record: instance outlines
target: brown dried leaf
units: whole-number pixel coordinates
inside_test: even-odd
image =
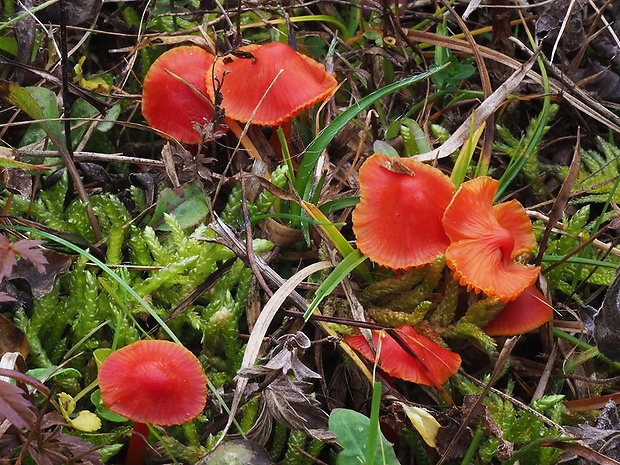
[[[28,341],[25,334],[13,323],[8,319],[4,315],[0,314],[0,355],[9,352],[18,352],[26,359],[28,352]]]
[[[583,10],[586,4],[586,0],[556,0],[549,5],[542,13],[536,23],[536,42],[549,46],[555,46],[556,42],[559,40],[565,52],[573,52],[581,48],[587,40],[585,27],[583,21]]]
[[[67,256],[51,250],[44,250],[43,255],[47,263],[42,272],[32,262],[20,259],[11,274],[10,279],[21,278],[27,281],[30,285],[33,297],[37,299],[51,292],[57,275],[64,273],[68,270],[72,262],[71,258]]]
[[[601,308],[594,318],[594,338],[601,353],[614,360],[620,360],[620,272],[616,274],[612,284],[607,291]]]
[[[262,399],[265,404],[266,410],[273,419],[296,431],[301,431],[314,438],[321,441],[335,440],[336,436],[328,430],[328,415],[321,409],[318,401],[310,395],[313,384],[300,381],[291,381],[288,377],[280,376],[265,389]]]

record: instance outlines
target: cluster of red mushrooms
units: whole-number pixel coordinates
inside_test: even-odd
[[[541,268],[527,265],[524,260],[533,250],[535,243],[532,224],[523,207],[516,199],[493,205],[499,182],[489,177],[480,177],[464,182],[457,191],[452,181],[438,169],[409,158],[392,158],[382,154],[374,154],[365,161],[359,172],[361,200],[353,212],[353,227],[359,249],[378,265],[396,270],[420,267],[432,262],[442,253],[456,280],[470,291],[497,298],[506,303],[505,308],[483,329],[489,336],[509,336],[528,332],[548,322],[554,309],[534,286]],[[394,376],[423,384],[439,386],[458,370],[460,357],[417,333],[412,327],[404,326],[397,330],[419,360],[414,360],[392,337],[386,336],[382,343],[382,368]],[[354,335],[345,341],[373,362],[374,354],[363,337]]]
[[[276,42],[260,46],[249,45],[219,59],[199,46],[181,46],[163,53],[150,67],[143,84],[142,112],[148,124],[163,137],[187,144],[198,144],[221,135],[230,128],[238,137],[242,134],[237,122],[269,126],[282,126],[285,131],[290,130],[290,121],[302,111],[330,96],[338,85],[335,78],[319,63],[295,51],[286,44]],[[98,379],[103,404],[112,411],[135,422],[126,457],[126,463],[139,465],[145,462],[148,425],[178,425],[192,420],[203,411],[206,403],[206,376],[199,361],[189,350],[174,342],[158,340],[142,340],[110,353],[99,368]]]
[[[539,327],[552,317],[552,307],[533,286],[541,270],[523,263],[521,259],[531,252],[535,244],[531,223],[523,207],[516,200],[492,205],[499,183],[488,176],[464,182],[457,191],[452,181],[439,170],[414,160],[375,154],[366,160],[358,173],[362,200],[353,212],[353,225],[358,248],[378,265],[396,270],[425,266],[442,253],[457,280],[470,291],[496,297],[507,303],[501,313],[483,329],[491,336],[520,334]],[[143,85],[142,111],[148,123],[164,137],[188,144],[198,144],[211,136],[215,137],[238,122],[270,126],[285,126],[301,111],[329,97],[337,86],[336,80],[320,63],[296,52],[285,44],[275,42],[261,46],[251,45],[218,59],[198,46],[180,46],[162,54],[149,69]],[[144,463],[148,425],[173,425],[190,421],[203,411],[206,401],[206,377],[198,359],[181,345],[169,341],[147,340],[137,342],[112,353],[101,366],[98,377],[103,403],[113,411],[135,422],[126,463]],[[380,349],[382,368],[394,376],[421,384],[439,386],[457,371],[461,362],[459,355],[418,334],[412,327],[406,325],[392,331],[396,338],[373,332],[373,343]],[[346,338],[346,342],[374,363],[375,353],[362,336]],[[388,370],[388,360],[400,361]],[[209,133],[204,128],[215,122]]]

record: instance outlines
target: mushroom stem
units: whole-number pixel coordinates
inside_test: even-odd
[[[145,463],[147,442],[146,439],[148,437],[149,431],[147,424],[139,422],[135,422],[133,430],[130,439],[125,462],[126,465],[141,465]]]
[[[243,130],[237,122],[229,118],[226,119],[226,124],[236,137],[240,140],[242,145],[246,150],[251,157],[258,160],[262,160],[262,157],[253,143],[247,136]]]

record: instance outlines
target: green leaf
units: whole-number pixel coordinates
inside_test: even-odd
[[[91,120],[94,117],[99,113],[97,109],[89,103],[82,99],[76,100],[71,109],[71,117],[77,119]],[[73,148],[77,147],[84,136],[91,126],[92,122],[85,124],[81,124],[71,131]]]
[[[17,46],[17,42],[15,38],[11,37],[0,37],[0,50],[4,51],[14,56],[16,56],[18,47]]]
[[[100,429],[102,425],[100,418],[92,412],[85,410],[83,410],[78,412],[76,416],[67,420],[73,428],[77,430],[91,433]]]
[[[36,368],[28,370],[26,374],[35,378],[41,381],[47,381],[57,376],[64,374],[68,377],[73,377],[78,378],[82,376],[82,373],[74,368],[59,368],[55,366],[54,367],[44,368]]]
[[[347,409],[334,409],[331,413],[329,419],[329,430],[338,436],[337,441],[344,449],[337,455],[336,465],[358,465],[362,464],[371,465],[399,465],[393,447],[379,431],[377,432],[378,440],[378,445],[372,463],[365,462],[366,457],[367,445],[370,423],[369,418],[357,412]]]
[[[388,157],[397,158],[400,156],[397,150],[388,143],[384,141],[380,140],[376,140],[373,144],[373,149],[374,153],[379,154],[384,154],[388,156]]]
[[[30,117],[37,121],[59,150],[62,138],[62,131],[57,107],[55,94],[49,90],[41,87],[29,87],[25,88],[8,81],[0,80],[0,98],[16,106]]]
[[[121,109],[122,109],[120,104],[115,104],[109,109],[107,111],[104,117],[97,127],[97,131],[103,133],[107,132],[113,128],[121,113]]]
[[[169,213],[173,215],[178,222],[181,228],[185,229],[198,224],[204,220],[210,213],[209,209],[206,203],[204,192],[197,184],[188,184],[180,190],[165,189],[160,195],[150,224],[157,230],[164,231],[169,231],[170,227],[163,221],[164,213]]]
[[[356,206],[360,201],[359,196],[354,196],[350,197],[342,197],[327,201],[320,206],[321,212],[326,215],[347,208]]]
[[[104,360],[113,352],[113,350],[109,348],[99,348],[93,351],[93,357],[95,361],[97,368],[99,369]]]
[[[66,421],[75,429],[86,432],[93,432],[99,430],[102,425],[101,420],[93,413],[85,410],[79,411],[73,418],[72,415],[76,407],[76,403],[72,396],[64,392],[58,393],[58,403],[60,412]]]
[[[105,407],[101,398],[101,394],[99,388],[91,394],[90,399],[94,406],[95,406],[97,415],[105,420],[110,421],[116,423],[124,423],[130,420],[124,417],[113,412],[106,407]]]
[[[11,149],[4,147],[0,147],[0,167],[13,168],[17,168],[27,170],[33,170],[46,171],[51,169],[50,167],[39,165],[32,164],[15,160],[12,158],[13,154]]]

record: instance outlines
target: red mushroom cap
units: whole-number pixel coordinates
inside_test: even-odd
[[[383,339],[379,356],[379,366],[388,375],[419,384],[434,386],[439,386],[446,382],[448,378],[455,374],[460,366],[461,360],[459,355],[437,344],[431,340],[418,334],[412,326],[404,325],[394,330],[415,356],[415,358],[407,351],[401,347],[401,343],[387,333]],[[375,354],[364,337],[360,335],[348,337],[343,340],[373,364],[375,361]],[[375,348],[379,348],[379,338],[382,331],[373,331],[373,341]]]
[[[174,342],[158,340],[143,340],[131,344],[110,354],[104,361],[99,371],[98,378],[103,404],[114,412],[137,422],[161,425],[172,425],[181,424],[191,420],[201,413],[206,403],[206,377],[198,359],[186,348]]]
[[[535,287],[529,287],[514,300],[507,303],[503,310],[483,329],[489,336],[511,336],[528,332],[537,328],[550,320],[553,315],[553,307]]]
[[[142,103],[142,112],[148,124],[152,127],[161,131],[167,135],[169,139],[173,138],[188,144],[196,144],[202,141],[202,135],[195,129],[195,123],[202,125],[213,120],[214,108],[208,98],[205,80],[205,76],[212,66],[214,60],[214,56],[198,46],[181,46],[163,53],[151,66],[148,71],[143,84]],[[190,87],[170,73],[193,85],[203,96],[198,96]]]
[[[331,74],[327,73],[323,65],[308,57],[298,53],[284,43],[274,42],[260,46],[255,44],[239,48],[241,52],[251,53],[254,58],[240,58],[231,54],[217,60],[214,67],[207,75],[207,89],[212,100],[217,86],[213,81],[214,74],[222,84],[219,90],[222,96],[222,106],[227,117],[244,123],[252,119],[252,124],[277,126],[294,117],[301,111],[329,97],[335,90],[337,82]],[[283,70],[262,102],[263,96],[280,71]],[[258,108],[253,118],[251,115]]]
[[[391,158],[383,154],[374,154],[365,161],[359,171],[359,179],[361,198],[352,215],[353,227],[359,249],[373,261],[380,265],[394,269],[403,269],[421,266],[433,261],[437,255],[444,253],[449,244],[449,238],[445,233],[441,222],[442,216],[454,193],[455,187],[451,180],[437,169],[409,158]]]
[[[447,264],[453,271],[460,284],[476,291],[508,301],[513,300],[537,279],[540,268],[528,266],[517,261],[524,255],[532,251],[535,241],[531,222],[521,204],[515,200],[493,206],[493,199],[498,187],[499,182],[489,177],[479,177],[462,184],[444,214],[443,225],[451,243],[445,252]]]

